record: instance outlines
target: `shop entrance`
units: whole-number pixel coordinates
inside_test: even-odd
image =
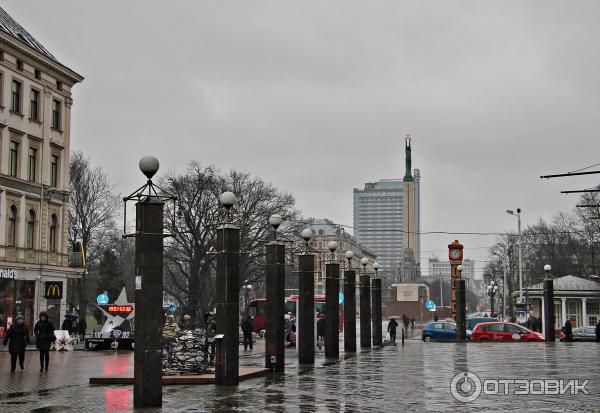
[[[3,337],[17,315],[23,315],[26,327],[32,332],[34,321],[35,282],[35,281],[8,279],[0,279],[0,337]]]

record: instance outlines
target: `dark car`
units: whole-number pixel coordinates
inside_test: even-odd
[[[475,327],[478,323],[487,322],[493,322],[498,321],[497,318],[491,317],[470,317],[472,318],[467,318],[466,323],[466,332],[467,338],[470,338],[471,334]]]
[[[486,322],[484,323],[479,323],[475,326],[470,339],[473,341],[497,341],[516,342],[545,341],[545,337],[540,333],[532,331],[515,323],[505,322]]]
[[[434,340],[442,341],[447,340],[456,340],[456,324],[454,323],[442,321],[438,321],[436,322],[430,322],[425,325],[422,330],[422,340],[428,342]]]
[[[582,326],[572,330],[573,336],[573,341],[596,341],[596,335],[595,331],[596,327],[594,326]],[[560,341],[565,341],[565,335],[562,331],[560,334]]]

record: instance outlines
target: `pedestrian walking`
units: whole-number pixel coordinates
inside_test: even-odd
[[[39,319],[34,328],[34,334],[36,338],[36,345],[40,354],[40,372],[44,371],[48,371],[49,361],[49,352],[51,344],[56,341],[56,337],[54,333],[54,327],[48,318],[48,314],[45,310],[39,313]]]
[[[387,331],[389,332],[391,342],[395,344],[396,340],[396,330],[398,326],[398,324],[395,319],[391,319],[388,323]]]
[[[565,336],[565,341],[572,341],[573,337],[572,329],[572,325],[570,320],[566,320],[565,324],[564,325],[561,329]]]
[[[433,320],[435,322],[437,322],[439,319],[437,315],[434,315]]]
[[[600,342],[600,319],[596,325],[595,334],[596,332],[596,341],[599,342]]]
[[[24,319],[22,315],[18,315],[15,319],[15,323],[7,331],[3,341],[3,345],[9,345],[9,352],[11,356],[11,373],[15,372],[17,359],[18,358],[20,369],[24,371],[24,362],[26,346],[30,341],[29,333],[27,328],[24,324]]]
[[[243,320],[241,324],[241,328],[243,333],[243,343],[245,352],[249,348],[253,351],[253,339],[252,335],[253,329],[252,317],[248,316],[245,320]]]
[[[539,321],[536,316],[532,316],[529,318],[530,328],[531,330],[537,332],[539,331]]]
[[[409,317],[405,314],[403,314],[402,317],[402,319],[404,327],[405,332],[409,331],[408,330],[408,327],[410,322]]]
[[[411,329],[414,330],[415,328],[415,323],[416,319],[415,319],[414,315],[411,315],[410,319],[409,322],[410,320]]]
[[[316,328],[317,330],[317,346],[320,350],[324,345],[325,327],[325,315],[321,313],[318,319]]]
[[[85,338],[87,326],[87,324],[84,318],[80,318],[78,324],[78,331],[81,336],[82,340],[86,339]]]

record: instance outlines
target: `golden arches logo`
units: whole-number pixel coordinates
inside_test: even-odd
[[[46,283],[46,291],[45,297],[48,298],[58,298],[58,299],[62,298],[62,282],[48,282],[50,283]]]

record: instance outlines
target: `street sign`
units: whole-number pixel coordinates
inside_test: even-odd
[[[431,310],[435,309],[436,307],[435,302],[432,300],[428,300],[426,303],[426,308],[430,309]]]
[[[97,296],[97,304],[103,305],[104,304],[108,304],[109,300],[108,296],[106,291]]]
[[[342,304],[344,301],[344,294],[340,293],[339,294],[339,304]]]

